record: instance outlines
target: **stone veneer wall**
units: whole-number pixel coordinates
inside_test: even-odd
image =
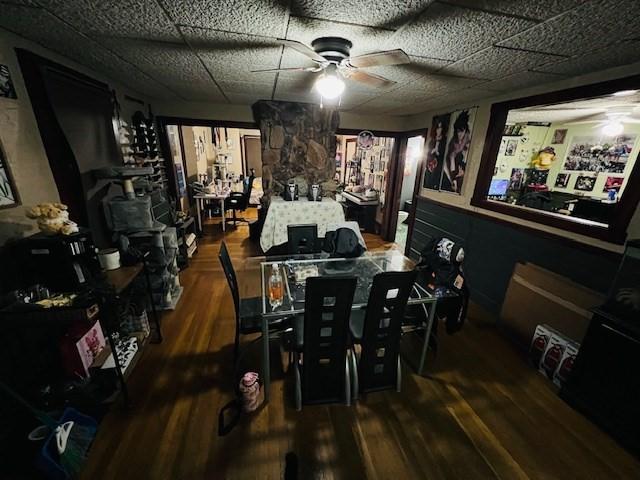
[[[293,180],[298,185],[300,195],[306,195],[308,184],[321,183],[325,196],[334,197],[337,185],[334,179],[335,171],[336,138],[335,134],[339,124],[339,113],[335,110],[321,107],[317,104],[312,104],[276,101],[258,101],[252,107],[255,120],[261,130],[263,173],[263,186],[266,202],[273,195],[280,195],[288,181]]]

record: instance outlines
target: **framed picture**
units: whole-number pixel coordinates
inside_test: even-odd
[[[0,143],[0,208],[10,208],[19,205],[20,203],[16,188],[8,166],[2,145]]]
[[[447,139],[451,114],[444,114],[433,117],[427,145],[426,166],[423,181],[423,188],[435,190],[439,191],[446,149]]]
[[[572,138],[568,149],[566,158],[564,163],[563,170],[616,173],[623,173],[625,169],[630,154],[635,144],[637,135],[635,134],[625,134],[615,137],[608,137],[603,135],[583,136],[579,136]]]
[[[14,99],[18,98],[11,78],[10,72],[7,66],[0,64],[0,97]]]
[[[555,129],[551,143],[552,144],[563,144],[565,141],[568,130],[569,129]]]
[[[555,187],[558,188],[567,188],[571,177],[571,174],[567,173],[559,173],[556,177],[555,183]]]
[[[603,193],[607,193],[611,190],[615,190],[615,191],[619,192],[621,188],[624,181],[624,177],[618,177],[608,176],[605,181],[603,189]]]
[[[575,190],[589,192],[593,191],[596,182],[597,176],[589,175],[579,175],[576,180],[575,187],[574,185]]]
[[[511,139],[507,141],[505,149],[505,156],[514,156],[517,148],[518,142],[516,139]]]
[[[509,186],[509,190],[513,190],[516,191],[521,189],[523,185],[525,175],[523,168],[512,168]]]
[[[449,141],[447,147],[440,187],[440,191],[447,191],[461,194],[462,187],[467,169],[467,164],[469,149],[475,117],[476,108],[472,108],[452,112],[448,137]]]

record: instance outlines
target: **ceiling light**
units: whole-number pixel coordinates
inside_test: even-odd
[[[331,70],[331,66],[327,68],[326,72],[319,77],[315,83],[315,87],[322,97],[328,99],[336,99],[342,94],[345,88],[345,83],[339,76],[335,67]]]
[[[623,91],[619,91],[612,94],[615,96],[619,96],[620,97],[633,95],[637,93],[639,91],[637,90],[621,90]]]
[[[610,137],[613,137],[622,134],[624,130],[624,127],[622,123],[618,121],[612,121],[605,124],[602,129],[602,133]]]

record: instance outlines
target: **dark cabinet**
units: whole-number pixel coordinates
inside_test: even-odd
[[[560,392],[560,396],[599,425],[635,454],[640,456],[640,375],[636,372],[640,362],[640,325],[636,322],[621,319],[604,310],[596,310],[575,362],[572,373]]]

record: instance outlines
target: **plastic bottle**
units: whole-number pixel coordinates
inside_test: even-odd
[[[272,310],[282,305],[284,292],[283,289],[283,281],[279,266],[276,262],[272,266],[272,270],[269,279],[268,284],[268,288],[269,300]]]

